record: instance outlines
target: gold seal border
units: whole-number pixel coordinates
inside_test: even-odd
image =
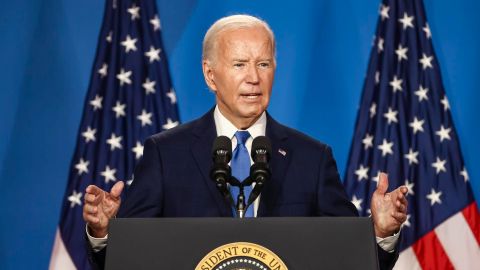
[[[280,270],[288,270],[284,262],[273,252],[267,248],[257,244],[248,242],[232,242],[234,243],[229,243],[216,248],[203,257],[194,270],[212,270],[219,265],[224,261],[237,257],[249,257],[260,261],[266,265],[269,269]]]

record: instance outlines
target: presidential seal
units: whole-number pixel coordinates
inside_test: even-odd
[[[195,270],[288,270],[288,269],[281,259],[274,253],[270,250],[262,246],[253,243],[243,242],[237,242],[220,246],[207,254],[196,267]]]

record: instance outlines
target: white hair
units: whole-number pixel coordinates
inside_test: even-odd
[[[212,54],[216,49],[218,41],[219,33],[229,30],[245,29],[257,27],[261,27],[265,29],[270,37],[271,44],[273,50],[274,60],[275,62],[276,53],[275,38],[273,32],[268,24],[264,21],[259,18],[249,15],[240,14],[238,15],[233,15],[224,17],[218,20],[209,28],[204,37],[203,43],[202,56],[202,60],[208,60],[214,62],[214,57]]]

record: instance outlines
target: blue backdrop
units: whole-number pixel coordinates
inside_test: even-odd
[[[0,14],[0,269],[47,269],[67,178],[68,169],[73,151],[97,43],[104,7],[103,1],[93,0],[72,1],[44,0],[3,1]],[[187,121],[199,116],[213,105],[214,99],[204,83],[201,71],[201,44],[204,33],[210,24],[221,16],[237,13],[248,13],[262,17],[271,24],[278,40],[278,65],[271,104],[269,111],[280,121],[331,145],[337,160],[340,172],[344,174],[361,92],[376,25],[379,0],[358,1],[354,0],[335,1],[331,0],[278,1],[192,0],[157,0],[173,82],[177,93],[182,121]],[[480,15],[480,2],[473,0],[442,1],[438,0],[424,0],[435,47],[467,167],[477,200],[480,199],[480,160],[476,155],[480,148],[479,138],[480,92],[476,91],[480,81]]]

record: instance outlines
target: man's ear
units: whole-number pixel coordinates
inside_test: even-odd
[[[214,70],[213,70],[211,61],[207,60],[203,60],[202,62],[202,66],[204,78],[206,83],[208,86],[212,91],[216,91],[217,90],[216,85],[214,79]]]

